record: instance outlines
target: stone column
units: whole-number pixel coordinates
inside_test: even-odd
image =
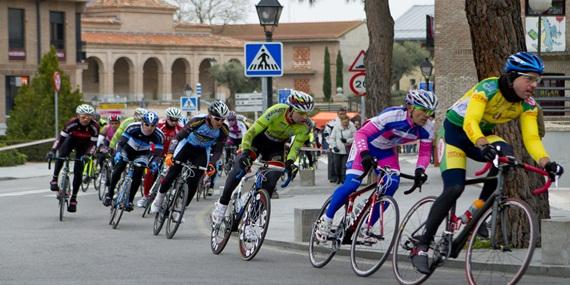
[[[162,84],[160,92],[160,98],[158,99],[165,100],[172,100],[172,74],[171,70],[166,70],[161,74],[162,80]]]

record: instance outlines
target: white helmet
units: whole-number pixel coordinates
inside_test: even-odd
[[[433,92],[419,89],[412,89],[408,91],[405,100],[406,104],[416,106],[422,107],[428,110],[435,111],[438,104],[438,100],[436,96]]]
[[[95,110],[91,105],[87,104],[82,104],[76,107],[76,114],[81,115],[85,114],[89,115],[93,115],[95,114]]]
[[[291,107],[296,111],[308,113],[312,111],[314,107],[314,102],[313,97],[301,91],[293,90],[291,90],[291,94],[288,96],[287,100],[287,104]]]
[[[172,118],[177,120],[180,119],[180,118],[182,114],[180,109],[175,107],[170,107],[166,109],[165,113],[168,118]]]
[[[143,115],[149,112],[147,111],[149,110],[142,108],[138,107],[140,108],[136,108],[134,112],[134,118],[139,121],[142,120]]]
[[[215,100],[209,107],[208,110],[209,114],[218,117],[225,118],[227,115],[229,111],[229,109],[225,103],[219,100]]]

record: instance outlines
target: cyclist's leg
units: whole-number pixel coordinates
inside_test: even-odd
[[[387,166],[395,170],[400,170],[400,167],[398,159],[398,154],[393,148],[384,150],[374,149],[371,148],[372,154],[378,158],[377,167],[385,167]],[[392,175],[389,181],[384,182],[386,186],[383,193],[384,195],[393,196],[399,186],[400,181],[400,177],[397,175]],[[374,206],[373,214],[371,218],[371,224],[375,224],[379,216],[380,212],[379,210],[381,205],[377,202]],[[385,207],[390,206],[388,205],[384,205]],[[383,210],[387,210],[384,207]]]
[[[73,186],[72,199],[75,199],[76,197],[82,182],[82,176],[84,168],[84,162],[82,161],[76,161],[74,164],[74,171]],[[76,142],[77,143],[72,144],[72,147],[75,148],[76,153],[74,158],[78,159],[82,158],[86,153],[87,151],[88,144]]]
[[[113,198],[115,188],[121,177],[122,173],[125,169],[127,165],[127,163],[129,159],[127,153],[126,154],[127,147],[125,147],[122,151],[123,158],[113,166],[113,169],[111,177],[110,185],[107,193],[108,197]]]
[[[262,160],[267,161],[273,161],[284,162],[283,151],[285,144],[284,142],[278,142],[272,141],[265,139],[254,140],[252,144],[253,147],[260,150],[260,155]],[[272,198],[277,182],[282,175],[283,174],[275,171],[269,171],[266,175],[266,181],[262,183],[263,189],[267,190],[270,196]]]
[[[163,195],[170,189],[172,183],[178,176],[182,170],[182,166],[178,164],[174,164],[169,168],[167,173],[161,182],[160,188],[159,189],[159,193]],[[173,160],[178,161],[187,161],[191,155],[191,145],[185,141],[181,141],[173,154]]]
[[[61,157],[68,157],[72,150],[71,138],[66,138],[63,142],[59,148],[58,152],[59,150],[58,156]],[[57,178],[63,166],[64,162],[63,160],[55,160],[53,177],[57,182]]]
[[[186,201],[186,205],[187,207],[194,197],[201,177],[204,175],[204,170],[194,169],[194,175],[187,179],[188,189],[189,193],[188,198]],[[209,153],[203,148],[194,148],[191,150],[192,156],[188,159],[193,165],[200,166],[207,166],[208,162]],[[211,178],[217,176],[214,174]]]
[[[510,144],[506,143],[503,139],[495,135],[491,135],[486,137],[489,142],[496,147],[500,147],[502,154],[508,156],[514,156],[513,148]],[[498,181],[494,179],[484,183],[479,199],[486,201],[494,191],[496,189]],[[498,175],[498,168],[492,166],[487,176],[489,177]]]
[[[150,189],[154,183],[156,178],[158,175],[149,169],[144,176],[144,180],[143,191],[144,197],[148,197],[149,195]]]
[[[140,166],[135,166],[131,184],[130,191],[129,203],[133,204],[134,197],[135,197],[137,193],[137,189],[139,188],[144,172],[144,170],[148,164],[148,152],[144,152],[140,153],[140,151],[135,158],[133,162],[138,163],[143,165],[145,166],[139,167]]]

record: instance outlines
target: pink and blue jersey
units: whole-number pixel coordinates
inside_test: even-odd
[[[416,126],[408,115],[405,106],[387,108],[377,116],[372,118],[368,121],[355,133],[354,140],[348,159],[347,166],[347,174],[361,175],[364,169],[361,164],[361,160],[360,153],[365,150],[378,159],[379,166],[389,166],[393,169],[400,170],[396,146],[420,140],[419,141],[419,150],[416,168],[426,169],[429,164],[431,157],[434,134],[434,122],[430,120],[423,126]]]

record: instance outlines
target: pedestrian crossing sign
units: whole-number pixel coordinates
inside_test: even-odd
[[[198,110],[198,98],[197,96],[194,96],[190,97],[180,97],[180,109],[185,112],[193,112]]]
[[[283,45],[279,42],[249,42],[244,45],[245,63],[245,77],[277,77],[283,75]]]

